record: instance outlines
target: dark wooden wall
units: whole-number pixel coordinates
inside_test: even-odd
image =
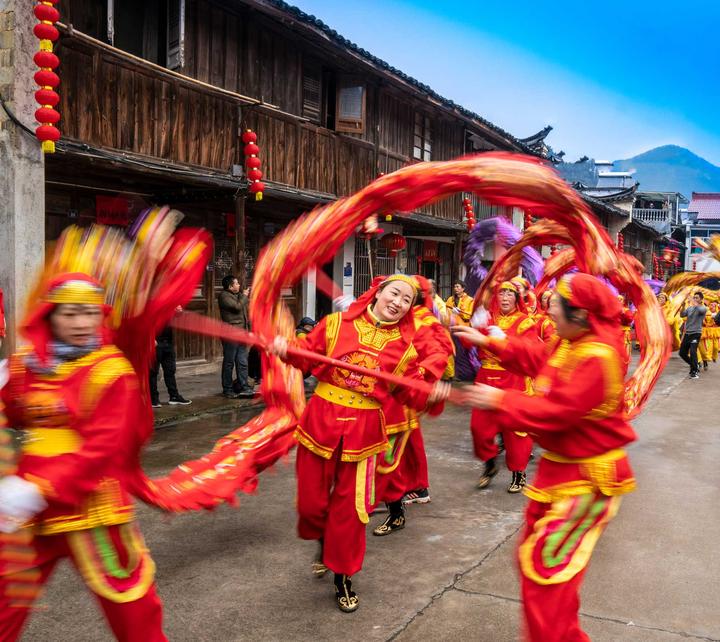
[[[286,113],[246,105],[236,98],[161,75],[139,63],[67,36],[63,37],[60,52],[62,135],[105,148],[131,151],[169,161],[228,172],[232,163],[242,163],[242,149],[237,130],[248,127],[257,130],[265,176],[269,181],[340,196],[350,194],[371,182],[380,172],[388,173],[415,161],[411,157],[415,111],[420,111],[431,118],[433,134],[433,160],[451,159],[464,154],[465,123],[376,76],[361,69],[338,50],[322,49],[278,22],[238,4],[201,0],[187,0],[184,74],[205,83],[268,102]],[[303,60],[319,61],[327,71],[339,74],[355,73],[367,83],[365,133],[341,134],[301,119]],[[62,0],[61,9],[64,19],[101,40],[105,37],[105,0]],[[426,208],[427,212],[447,220],[462,221],[461,195]]]

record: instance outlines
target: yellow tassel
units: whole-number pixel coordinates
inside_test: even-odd
[[[51,52],[53,51],[53,45],[52,41],[45,39],[41,39],[39,45],[40,51]]]
[[[55,153],[55,142],[50,140],[45,140],[47,141],[42,141],[41,146],[43,152],[47,154],[48,153]]]
[[[255,200],[257,201],[261,201],[263,197],[263,196],[262,192],[256,192],[255,196]]]

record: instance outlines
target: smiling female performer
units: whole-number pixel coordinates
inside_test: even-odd
[[[616,515],[622,494],[632,491],[636,485],[623,447],[636,437],[624,414],[625,338],[620,319],[623,306],[604,284],[593,276],[578,273],[562,277],[552,298],[549,312],[556,324],[557,340],[548,345],[514,337],[490,338],[469,327],[453,330],[464,340],[496,353],[506,367],[535,376],[535,393],[531,396],[519,390],[503,390],[485,385],[469,386],[463,393],[468,406],[494,412],[503,425],[527,431],[544,450],[534,482],[524,489],[530,500],[518,551],[524,612],[529,639],[535,642],[566,642],[589,641],[589,637],[580,629],[578,618],[580,584],[593,549],[606,524]]]
[[[511,480],[507,491],[511,493],[520,493],[525,483],[525,472],[532,449],[532,441],[525,432],[519,432],[512,426],[500,427],[492,414],[478,408],[471,413],[471,429],[475,454],[484,464],[484,469],[477,484],[477,488],[486,488],[498,471],[496,459],[499,450],[495,440],[498,433],[502,433],[506,454],[506,464],[511,473]],[[535,321],[525,313],[525,304],[518,287],[514,282],[507,281],[500,284],[495,295],[495,302],[491,311],[493,323],[506,335],[521,336],[529,333],[539,344],[537,332],[528,332],[535,328]],[[531,385],[528,375],[506,370],[504,362],[491,352],[485,352],[481,356],[481,366],[478,370],[475,381],[503,389],[526,390]]]
[[[31,344],[10,359],[10,381],[2,390],[9,425],[22,429],[24,437],[16,472],[0,479],[0,584],[0,639],[17,640],[36,596],[60,559],[69,556],[102,608],[117,640],[166,641],[162,631],[162,607],[154,585],[155,567],[134,520],[134,512],[129,493],[130,479],[138,463],[139,450],[147,434],[147,410],[142,406],[139,379],[121,351],[112,344],[105,322],[110,311],[102,286],[87,274],[69,273],[51,278],[20,331]]]
[[[376,378],[290,356],[287,352],[288,341],[280,336],[274,339],[273,352],[302,371],[311,370],[320,382],[309,401],[296,432],[300,446],[297,453],[298,507],[298,534],[302,539],[317,540],[321,543],[321,558],[312,568],[320,576],[326,567],[334,572],[337,604],[341,611],[352,612],[358,608],[358,597],[352,589],[351,577],[361,569],[365,550],[365,533],[369,510],[374,504],[375,457],[389,448],[382,408],[393,395],[402,403],[420,411],[435,403],[436,392],[429,396],[404,387],[391,390],[385,382]],[[412,340],[415,333],[415,319],[412,309],[421,294],[416,278],[400,274],[376,279],[372,287],[345,311],[326,316],[305,338],[293,340],[292,345],[353,364],[417,379],[425,379]],[[435,390],[445,390],[447,385],[439,382]]]

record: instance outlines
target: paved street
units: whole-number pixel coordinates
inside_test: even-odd
[[[472,457],[467,411],[451,408],[440,418],[424,423],[432,485],[432,504],[410,507],[407,529],[384,539],[369,536],[365,570],[355,578],[362,606],[354,616],[340,613],[334,605],[331,579],[315,580],[309,572],[315,545],[295,539],[293,458],[262,476],[257,495],[242,498],[240,509],[222,508],[214,513],[169,517],[144,507],[139,509],[141,525],[158,567],[157,580],[166,610],[166,631],[171,641],[308,640],[452,640],[510,641],[519,639],[519,601],[513,553],[525,498],[506,494],[507,474],[504,470],[487,492],[473,490],[479,466]],[[585,582],[582,607],[583,623],[593,640],[598,642],[637,641],[720,640],[720,545],[718,403],[720,364],[698,381],[687,381],[685,365],[674,355],[649,406],[635,426],[641,439],[630,450],[640,490],[628,497],[598,547]],[[55,575],[24,640],[94,642],[111,639],[96,607],[67,563]],[[184,459],[197,456],[234,425],[246,420],[251,409],[196,417],[160,427],[144,461],[152,475],[160,475]],[[370,525],[376,525],[383,516],[374,516]]]

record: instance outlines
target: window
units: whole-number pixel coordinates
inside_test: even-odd
[[[154,63],[165,66],[170,69],[180,69],[184,63],[185,0],[108,0],[108,41],[118,48]]]
[[[309,62],[303,65],[302,108],[302,115],[306,118],[315,123],[320,124],[322,120],[322,68],[316,63]]]
[[[365,130],[366,96],[366,87],[364,83],[355,80],[344,78],[337,83],[336,95],[335,124],[335,130],[341,132],[362,134]]]
[[[412,158],[423,161],[430,161],[432,156],[432,131],[431,122],[429,117],[416,111],[415,116]]]

